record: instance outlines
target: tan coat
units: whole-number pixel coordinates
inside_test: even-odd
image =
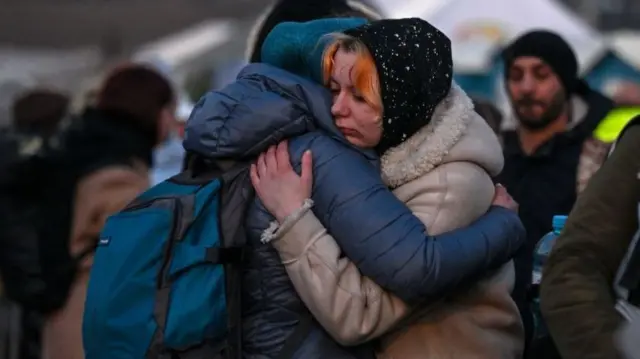
[[[382,337],[379,358],[412,359],[466,358],[507,359],[522,358],[524,334],[518,310],[510,295],[516,279],[512,261],[462,293],[450,296],[446,302],[432,303],[422,308],[410,308],[392,293],[387,292],[370,279],[361,275],[356,266],[341,254],[340,248],[311,211],[307,211],[296,223],[284,225],[273,245],[279,252],[297,292],[321,325],[341,344],[353,345]],[[489,209],[494,195],[494,186],[490,176],[501,172],[503,162],[502,151],[494,132],[474,111],[470,100],[458,86],[454,85],[449,95],[438,107],[430,124],[401,145],[388,151],[382,158],[382,176],[395,194],[426,224],[430,234],[435,235],[469,225]]]
[[[149,187],[148,169],[141,165],[135,168],[120,166],[115,166],[102,169],[92,173],[80,181],[76,189],[73,219],[70,242],[70,251],[72,255],[77,255],[90,245],[94,244],[108,216],[122,209],[139,194]],[[87,287],[92,258],[87,258],[82,264],[77,277],[70,291],[66,304],[63,309],[47,318],[44,325],[42,336],[43,359],[84,359],[82,340],[82,321]]]

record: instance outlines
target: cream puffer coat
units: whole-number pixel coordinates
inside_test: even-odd
[[[512,261],[492,273],[479,274],[478,281],[467,287],[443,294],[442,298],[411,309],[400,299],[360,273],[355,264],[342,255],[336,242],[310,210],[291,223],[283,223],[273,244],[278,251],[297,292],[318,321],[341,344],[354,345],[380,338],[379,358],[408,359],[426,358],[430,359],[451,358],[515,359],[523,356],[524,332],[518,310],[510,295],[516,279]],[[432,236],[469,225],[490,209],[495,188],[491,178],[501,171],[503,164],[502,152],[498,139],[483,119],[476,114],[468,96],[454,83],[449,94],[437,108],[430,123],[402,144],[386,152],[381,159],[383,179],[393,191],[425,224]]]

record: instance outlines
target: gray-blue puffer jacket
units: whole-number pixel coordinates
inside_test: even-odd
[[[330,94],[322,86],[265,64],[251,64],[242,70],[236,81],[220,91],[211,92],[201,99],[187,124],[184,145],[187,150],[212,158],[249,158],[257,155],[285,138],[290,138],[289,148],[294,167],[298,169],[302,152],[312,149],[314,169],[313,211],[338,242],[344,252],[364,274],[410,303],[444,292],[465,280],[508,261],[524,240],[524,230],[516,213],[502,208],[494,208],[470,227],[435,237],[428,236],[422,222],[383,185],[375,153],[351,147],[333,125]],[[243,282],[243,343],[244,357],[254,359],[272,359],[276,357],[306,309],[297,295],[275,250],[259,240],[273,218],[256,199],[249,211],[247,221],[249,247]],[[295,359],[346,358],[374,358],[370,345],[353,348],[340,347],[316,322],[295,355]]]

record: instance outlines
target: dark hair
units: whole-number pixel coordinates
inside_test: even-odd
[[[124,64],[117,67],[107,76],[98,92],[96,102],[96,108],[100,110],[119,113],[136,122],[136,126],[150,133],[157,134],[159,116],[162,110],[176,100],[175,94],[170,81],[154,69],[138,64]]]
[[[48,137],[53,135],[57,130],[59,125],[63,118],[67,115],[70,103],[70,98],[63,94],[52,90],[44,89],[33,89],[23,94],[14,101],[12,108],[13,126],[18,131],[44,135]]]

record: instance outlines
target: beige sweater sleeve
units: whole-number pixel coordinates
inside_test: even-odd
[[[399,321],[406,317],[410,310],[402,300],[382,288],[369,278],[362,275],[353,262],[343,255],[337,243],[311,211],[307,211],[303,216],[283,225],[272,243],[278,251],[297,292],[316,319],[335,340],[344,345],[354,345],[379,337],[394,328]],[[398,188],[394,192],[434,234],[441,233],[465,226],[487,211],[492,199],[494,187],[490,177],[480,167],[463,162],[444,164],[425,175]]]
[[[385,291],[372,280],[362,275],[354,264],[347,258],[341,256],[341,251],[336,242],[311,211],[307,211],[300,219],[276,240],[272,243],[279,252],[289,276],[301,298],[319,323],[333,336],[336,341],[344,345],[354,345],[371,340],[385,333],[408,313],[408,308],[399,298]],[[311,238],[302,242],[300,238]]]

